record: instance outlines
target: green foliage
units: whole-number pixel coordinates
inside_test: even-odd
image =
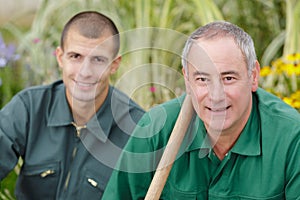
[[[263,65],[268,65],[272,59],[281,56],[284,42],[282,41],[282,37],[276,37],[283,33],[281,32],[285,29],[286,19],[285,14],[286,16],[285,2],[282,0],[249,0],[245,1],[239,0],[216,0],[220,7],[225,19],[240,26],[253,37],[254,42],[259,61],[263,58]],[[273,40],[280,40],[279,46],[274,44]],[[268,46],[272,43],[272,46]],[[271,56],[266,56],[265,54],[269,55]]]
[[[300,1],[298,0],[286,0],[286,35],[284,49],[284,55],[293,54],[299,52],[300,52],[300,25],[299,27],[300,21]]]
[[[22,70],[21,70],[19,66],[9,66],[11,67],[0,68],[0,76],[2,80],[2,85],[0,85],[0,108],[4,106],[13,96],[14,95],[23,88]]]
[[[18,81],[21,75],[21,71],[19,69],[18,65],[16,65],[16,63],[20,56],[15,52],[16,48],[14,44],[10,43],[8,43],[2,38],[2,34],[0,32],[0,108],[8,102],[16,92],[18,92],[22,87],[22,81]]]
[[[15,195],[14,194],[14,190],[17,177],[19,173],[22,162],[23,162],[22,159],[19,159],[18,163],[13,171],[11,171],[5,179],[1,181],[0,186],[0,199],[3,200],[12,200],[16,199]]]
[[[17,177],[17,173],[14,171],[13,171],[1,182],[0,199],[3,200],[12,200],[16,199],[15,195],[14,194],[14,190],[15,184]]]

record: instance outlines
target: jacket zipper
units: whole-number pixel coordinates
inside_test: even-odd
[[[71,175],[71,171],[70,169],[72,168],[73,162],[76,156],[77,152],[77,147],[74,147],[72,154],[72,158],[69,171],[68,172],[65,182],[64,186],[64,190],[65,192],[68,188]],[[87,128],[87,126],[86,125],[82,126],[78,126],[75,122],[71,122],[71,123],[76,129],[76,134],[77,138],[80,138],[81,130]]]

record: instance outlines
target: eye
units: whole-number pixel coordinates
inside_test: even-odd
[[[225,77],[225,80],[229,81],[235,79],[232,77]]]
[[[207,77],[200,76],[196,76],[195,79],[195,84],[199,86],[206,86],[210,83],[210,79]]]
[[[207,82],[208,80],[208,78],[204,77],[196,77],[196,81],[203,82]]]
[[[228,84],[228,83],[232,83],[237,79],[235,77],[231,76],[227,76],[223,78],[223,81]]]
[[[106,63],[108,59],[104,57],[100,56],[96,56],[92,58],[92,62],[96,64],[105,64]]]
[[[80,56],[82,55],[78,54],[73,53],[75,54],[70,54],[69,57],[71,60],[78,60],[82,57]]]

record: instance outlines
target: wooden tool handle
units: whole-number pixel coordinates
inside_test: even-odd
[[[193,111],[191,100],[189,95],[186,96],[179,114],[169,139],[165,150],[159,163],[154,176],[151,183],[146,195],[145,200],[157,200],[159,199],[173,164],[175,160],[183,139],[184,137],[192,117]]]

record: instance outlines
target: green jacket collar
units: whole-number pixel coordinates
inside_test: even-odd
[[[49,106],[48,107],[49,109],[48,126],[65,126],[70,125],[73,120],[73,118],[67,101],[66,96],[65,88],[64,84],[60,81],[55,83],[54,83],[52,88],[50,89],[52,90],[50,95],[52,95],[52,100]]]
[[[67,101],[66,97],[65,86],[60,82],[56,82],[60,84],[56,88],[54,83],[53,91],[55,89],[55,95],[53,95],[53,103],[49,107],[50,113],[49,111],[48,124],[46,125],[55,127],[62,126],[66,126],[70,125],[74,120]],[[87,124],[87,129],[99,139],[103,142],[106,142],[113,122],[112,112],[110,108],[110,101],[112,93],[112,86],[109,89],[108,95],[100,109],[94,116]]]
[[[255,95],[253,93],[252,97],[253,101],[253,105],[251,113],[249,118],[242,132],[237,141],[231,150],[231,152],[242,155],[251,156],[256,156],[261,154],[260,137],[261,139],[260,124],[260,120],[257,105],[257,100]],[[194,116],[189,128],[188,133],[188,140],[186,136],[184,141],[186,146],[185,152],[199,150],[199,157],[205,157],[210,152],[212,148],[209,139],[208,139],[205,127],[202,121],[198,116]]]

